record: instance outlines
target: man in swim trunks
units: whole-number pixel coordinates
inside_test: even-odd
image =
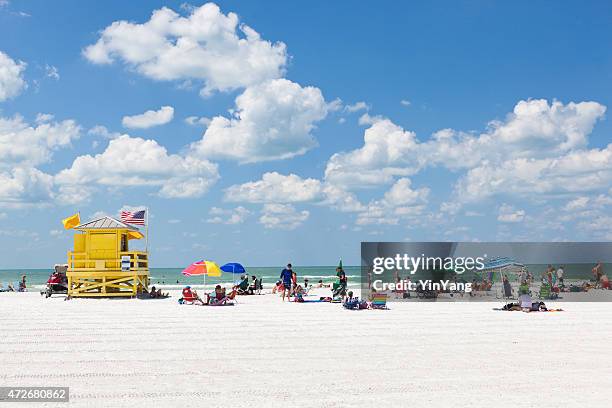
[[[280,275],[280,279],[283,283],[284,288],[282,294],[282,298],[284,302],[285,299],[285,294],[287,294],[287,299],[289,300],[291,293],[293,273],[292,269],[292,265],[289,263],[285,269],[283,269]]]

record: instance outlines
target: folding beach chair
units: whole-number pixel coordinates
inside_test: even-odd
[[[551,287],[549,284],[542,284],[538,295],[540,299],[555,299],[558,297],[557,293],[552,292]]]
[[[20,284],[21,286],[21,282],[19,281],[15,281],[13,284],[14,291],[19,292],[25,291],[26,290],[22,290]]]
[[[344,283],[333,283],[332,290],[332,297],[336,297],[340,296],[341,297],[346,296],[347,291],[346,290],[346,284]]]
[[[6,292],[10,291],[9,286],[6,282],[2,282],[2,285],[0,287],[0,292]]]
[[[259,278],[254,281],[254,285],[249,289],[252,289],[252,293],[255,294],[260,295],[263,288],[262,283],[262,278]]]
[[[388,309],[386,305],[387,301],[387,294],[383,293],[374,293],[372,296],[371,306],[370,304],[371,309]]]

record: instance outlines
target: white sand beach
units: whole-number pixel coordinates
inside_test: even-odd
[[[70,406],[95,407],[174,406],[285,407],[405,406],[466,407],[554,407],[573,406],[608,407],[612,382],[612,356],[607,343],[612,336],[612,303],[555,303],[566,311],[557,313],[492,312],[497,303],[389,303],[390,310],[349,311],[334,303],[284,303],[275,295],[240,297],[235,307],[202,307],[177,304],[178,293],[166,300],[48,299],[32,293],[1,293],[0,384],[8,386],[70,386]],[[31,406],[56,406],[38,403]]]

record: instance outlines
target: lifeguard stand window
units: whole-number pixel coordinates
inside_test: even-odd
[[[119,259],[116,244],[116,234],[113,232],[109,233],[90,233],[89,251],[91,259]]]
[[[123,252],[127,252],[128,250],[128,241],[127,234],[121,234],[121,247],[120,251]]]

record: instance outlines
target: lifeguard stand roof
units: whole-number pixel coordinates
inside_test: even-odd
[[[105,216],[104,217],[81,224],[73,229],[80,230],[105,229],[126,229],[132,231],[140,231],[135,227],[124,223],[111,217]]]

